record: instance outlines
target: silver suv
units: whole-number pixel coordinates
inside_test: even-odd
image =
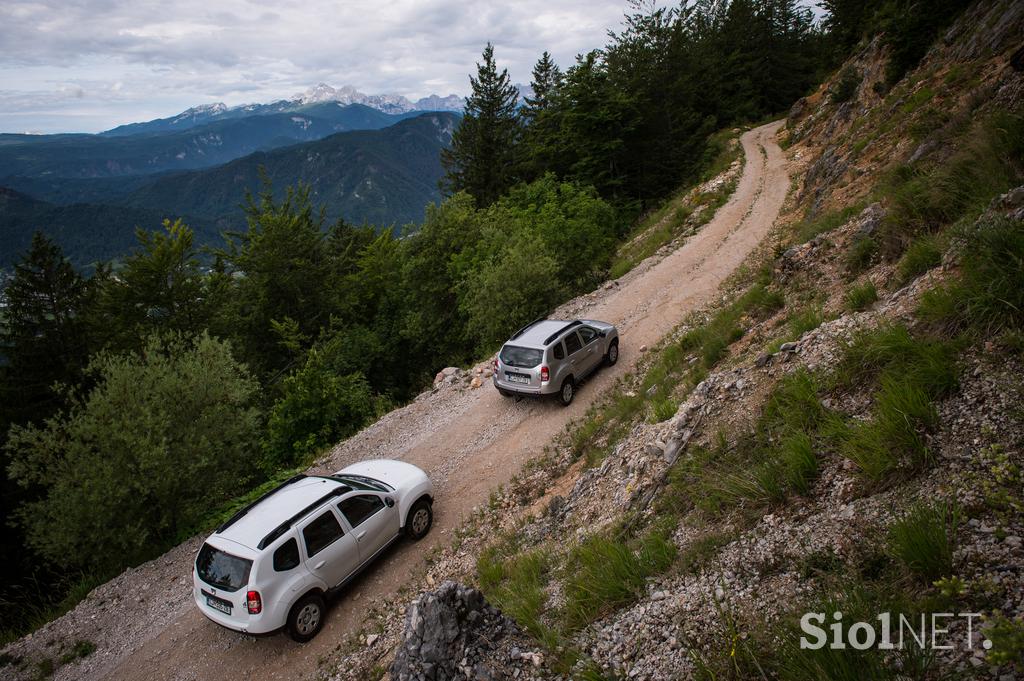
[[[539,319],[518,330],[504,345],[493,361],[492,382],[502,395],[557,395],[564,406],[570,404],[574,397],[576,384],[602,364],[614,365],[618,358],[619,334],[613,324],[591,320],[566,321]]]

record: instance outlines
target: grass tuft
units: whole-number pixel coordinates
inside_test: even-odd
[[[540,549],[514,555],[515,544],[506,542],[486,548],[480,555],[477,562],[477,570],[480,587],[486,597],[533,636],[551,647],[557,644],[557,633],[542,620],[546,598],[544,589],[548,582],[550,563],[548,556]]]
[[[633,602],[644,594],[648,578],[667,569],[675,559],[676,549],[669,539],[656,531],[643,538],[639,547],[636,551],[626,543],[599,536],[592,536],[571,552],[567,566],[568,576],[565,584],[567,601],[563,611],[567,625],[573,629],[581,628],[605,614]]]
[[[77,640],[68,650],[61,655],[59,664],[66,665],[89,656],[96,650],[96,645],[90,641],[86,640]]]
[[[889,530],[889,547],[893,557],[900,561],[908,572],[928,585],[939,579],[953,574],[953,557],[956,541],[956,534],[959,524],[959,509],[955,506],[946,504],[930,505],[919,504],[914,506],[906,516],[892,525]]]
[[[872,264],[879,249],[878,244],[875,239],[868,237],[859,237],[852,242],[846,254],[845,261],[845,266],[848,273],[852,275],[857,275],[868,269]]]
[[[852,286],[849,290],[844,298],[844,304],[846,309],[850,311],[861,311],[867,308],[878,300],[877,290],[872,282],[869,279],[862,284]]]
[[[794,229],[794,241],[798,244],[806,243],[817,236],[829,232],[846,223],[863,209],[862,203],[839,210],[821,214],[813,218],[804,220],[796,225]]]
[[[961,232],[957,238],[963,245],[961,256],[961,275],[958,280],[923,294],[919,312],[924,319],[940,325],[951,331],[971,330],[985,334],[995,334],[1024,327],[1024,221],[1001,218],[980,221],[976,226]]]
[[[931,461],[931,454],[923,433],[934,428],[938,419],[937,413],[927,392],[911,381],[884,377],[881,389],[877,395],[872,418],[852,425],[842,438],[841,452],[856,465],[868,479],[879,481],[907,463],[912,467],[919,467]]]
[[[874,406],[869,419],[837,427],[835,432],[842,454],[854,462],[865,476],[874,481],[881,481],[900,468],[918,468],[932,459],[925,435],[936,427],[938,418],[934,402],[952,392],[957,386],[957,343],[916,338],[903,326],[887,325],[858,333],[845,348],[832,376],[833,387],[844,389],[878,380],[880,387],[874,397]]]
[[[915,238],[910,244],[897,265],[897,277],[900,285],[904,285],[921,275],[941,264],[943,249],[942,239],[938,235],[927,234]]]

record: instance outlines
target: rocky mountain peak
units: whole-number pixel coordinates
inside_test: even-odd
[[[292,100],[300,105],[305,105],[329,102],[337,102],[343,105],[358,104],[370,107],[389,114],[398,114],[421,110],[462,111],[465,99],[454,94],[443,97],[433,94],[413,102],[403,95],[391,94],[368,95],[347,84],[337,88],[321,82],[315,86],[293,96]]]

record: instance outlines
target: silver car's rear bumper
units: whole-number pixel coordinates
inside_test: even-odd
[[[496,375],[492,375],[492,382],[495,387],[510,393],[529,396],[538,396],[556,394],[559,390],[549,382],[539,387],[534,387],[517,383],[513,383],[498,379]]]

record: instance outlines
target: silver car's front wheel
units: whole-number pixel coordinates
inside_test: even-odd
[[[606,361],[609,366],[616,364],[619,354],[619,348],[617,342],[613,342],[609,348],[606,355]]]

